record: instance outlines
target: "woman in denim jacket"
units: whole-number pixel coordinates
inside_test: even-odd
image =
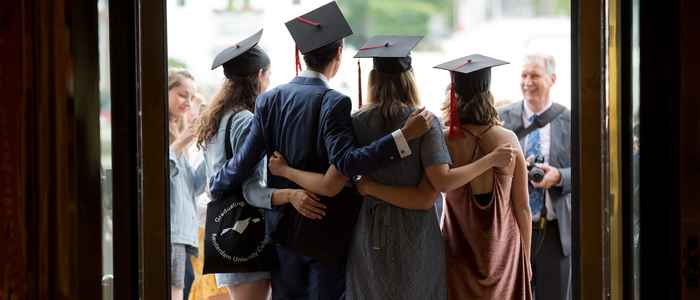
[[[190,73],[181,69],[173,69],[168,72],[169,106],[169,138],[170,142],[169,153],[170,177],[170,222],[171,244],[171,284],[172,299],[183,299],[185,269],[189,256],[198,256],[198,221],[196,217],[196,207],[195,198],[204,191],[205,183],[204,164],[200,164],[196,169],[191,166],[186,150],[193,140],[193,131],[190,124],[185,124],[184,118],[190,107],[190,103],[195,94],[194,79]]]

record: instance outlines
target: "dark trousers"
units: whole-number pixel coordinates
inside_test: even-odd
[[[532,289],[534,293],[534,299],[539,300],[566,300],[571,299],[571,260],[570,256],[564,256],[562,251],[558,225],[557,220],[552,221],[547,221],[544,229],[541,229],[539,223],[533,223],[531,250],[533,275],[532,284]]]
[[[298,255],[291,252],[284,247],[285,246],[276,246],[279,262],[279,268],[275,270],[271,273],[272,290],[272,300],[338,300],[344,298],[345,284],[345,262],[331,266],[322,264],[312,258]]]

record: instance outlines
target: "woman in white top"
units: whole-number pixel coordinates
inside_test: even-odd
[[[196,133],[198,147],[204,150],[204,157],[207,168],[207,178],[214,176],[226,161],[226,147],[231,147],[232,153],[236,153],[242,145],[248,133],[248,128],[252,120],[257,96],[266,90],[269,84],[270,68],[270,60],[266,53],[256,45],[260,36],[256,35],[224,51],[215,58],[214,67],[222,65],[226,78],[222,87],[199,118],[199,122]],[[292,203],[295,208],[312,203],[322,205],[314,199],[314,195],[298,189],[272,189],[265,186],[266,164],[264,158],[259,165],[256,174],[242,185],[245,200],[251,205],[269,210],[274,206]],[[216,274],[217,286],[228,288],[231,299],[261,300],[270,298],[270,272],[254,272],[252,273],[236,273]],[[225,134],[229,118],[231,122],[230,131],[230,145],[225,145]],[[273,222],[270,218],[271,214],[265,213],[268,235]]]

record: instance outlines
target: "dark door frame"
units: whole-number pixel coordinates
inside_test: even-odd
[[[167,136],[167,77],[165,0],[144,1],[132,0],[109,1],[112,112],[114,239],[114,285],[115,299],[168,299],[170,294],[169,265],[170,255],[168,202],[161,199],[168,199]]]
[[[169,246],[167,201],[150,201],[146,199],[167,199],[168,191],[166,154],[167,148],[167,94],[165,76],[167,69],[165,0],[147,1],[128,0],[124,1],[110,1],[110,26],[112,75],[115,245],[115,291],[118,299],[133,299],[141,295],[147,298],[166,298],[169,292],[168,268]],[[602,147],[603,111],[604,30],[603,1],[586,2],[571,0],[572,46],[572,146],[573,180],[572,209],[577,213],[573,214],[573,244],[578,246],[572,249],[574,299],[597,299],[603,297],[604,277],[602,240],[604,232],[601,226],[603,205],[602,158],[599,154]]]
[[[683,0],[677,1],[666,1],[660,6],[648,1],[639,1],[639,76],[640,114],[640,227],[640,291],[641,299],[681,299],[680,222],[680,146],[681,49],[680,4]]]
[[[76,277],[77,299],[99,299],[102,293],[102,242],[102,233],[101,180],[101,152],[99,116],[100,108],[99,83],[98,16],[96,0],[73,0],[68,2],[72,7],[67,7],[71,29],[70,39],[74,78],[75,145],[77,188],[76,194],[78,203],[76,237],[79,246],[75,247],[77,268]]]
[[[681,258],[681,191],[683,182],[680,177],[681,152],[681,59],[681,41],[683,37],[681,29],[681,3],[687,0],[667,1],[662,5],[640,0],[621,0],[621,100],[623,104],[623,139],[629,143],[623,142],[623,213],[625,218],[624,229],[624,283],[625,299],[633,299],[635,292],[633,250],[632,238],[635,234],[633,197],[635,193],[634,168],[638,168],[639,222],[639,275],[638,292],[641,299],[680,299],[682,295]],[[639,89],[639,163],[635,166],[631,141],[634,134],[633,109],[634,35],[633,27],[634,9],[638,9],[637,14],[639,27],[637,32]]]
[[[572,0],[572,93],[572,158],[572,282],[574,299],[604,299],[606,271],[604,264],[605,253],[603,243],[606,236],[602,225],[605,200],[603,175],[605,171],[603,158],[604,140],[605,87],[604,82],[605,61],[604,0],[592,1]]]
[[[155,199],[169,199],[169,168],[167,155],[169,144],[168,140],[167,55],[166,0],[158,1],[142,1],[140,5],[140,16],[145,16],[138,23],[140,27],[140,79],[141,134],[142,175],[141,230],[142,294],[145,299],[167,299],[170,294],[170,236],[169,201],[151,201]]]
[[[20,159],[20,174],[33,175],[20,180],[23,188],[22,215],[16,216],[18,224],[26,224],[26,277],[25,288],[30,296],[38,297],[64,294],[79,297],[93,297],[99,289],[96,285],[100,260],[85,245],[99,240],[94,227],[83,227],[81,222],[97,223],[99,197],[96,137],[96,29],[75,27],[79,23],[97,27],[95,6],[84,0],[58,1],[35,0],[3,5],[19,13],[7,19],[30,38],[18,37],[24,53],[20,62],[6,65],[18,71],[23,90],[10,89],[11,94],[24,97],[20,133],[27,151]],[[166,1],[109,0],[112,114],[114,217],[114,299],[166,299],[169,295],[169,233],[168,200],[167,143],[167,92]],[[640,94],[640,148],[643,155],[640,159],[640,292],[642,299],[675,299],[681,296],[679,165],[681,74],[681,16],[682,0],[666,2],[662,5],[639,0]],[[602,230],[603,190],[601,159],[604,101],[604,1],[572,0],[572,131],[573,211],[573,271],[574,299],[604,299]],[[631,133],[631,4],[633,0],[620,0],[621,26],[621,88],[623,139],[629,142]],[[625,299],[630,297],[630,236],[632,232],[630,203],[632,195],[630,145],[624,142],[622,164],[625,255]],[[67,67],[62,60],[68,50],[74,55],[75,90],[73,107],[64,94]],[[65,25],[72,25],[71,50],[66,48]],[[75,163],[73,159],[88,159],[87,164]],[[75,141],[75,146],[65,146],[63,141]],[[9,50],[19,53],[19,46]]]
[[[621,162],[622,170],[622,176],[623,216],[624,220],[623,227],[623,271],[625,275],[623,279],[625,299],[633,299],[637,288],[634,278],[634,244],[632,240],[635,233],[634,215],[634,198],[635,188],[634,184],[635,168],[632,141],[634,134],[634,108],[632,90],[632,83],[633,69],[632,60],[634,32],[633,27],[633,2],[639,0],[622,0],[620,4],[620,17],[621,21],[620,48],[620,93],[622,114],[621,119],[622,158]]]
[[[113,209],[114,299],[139,299],[139,278],[140,274],[138,229],[139,215],[139,174],[138,129],[137,118],[139,110],[138,105],[137,59],[138,55],[137,42],[137,0],[123,0],[121,1],[109,1],[109,18],[111,103],[112,125]]]

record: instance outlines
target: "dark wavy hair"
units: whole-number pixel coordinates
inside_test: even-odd
[[[196,129],[197,147],[200,149],[205,149],[208,141],[216,135],[221,120],[227,111],[232,111],[235,113],[245,110],[254,111],[255,107],[255,100],[261,91],[257,73],[247,76],[232,76],[230,79],[226,79],[222,87],[212,100],[200,117]],[[269,67],[269,65],[262,69],[264,73]]]
[[[457,99],[457,108],[459,119],[461,124],[488,125],[500,125],[502,124],[497,111],[494,105],[494,98],[490,91],[487,91],[475,94],[470,99],[465,99],[458,94],[456,95]],[[443,118],[446,126],[449,126],[449,115],[450,103],[449,90],[450,86],[447,87],[447,98],[443,106]]]

